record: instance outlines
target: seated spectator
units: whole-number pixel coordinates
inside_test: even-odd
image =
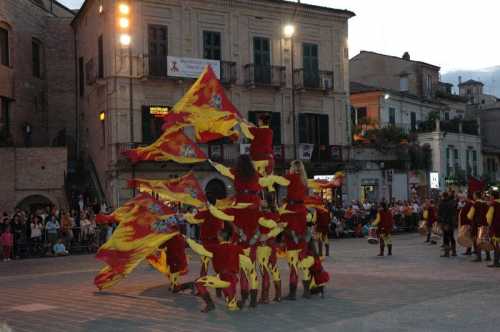
[[[53,245],[53,251],[55,256],[65,256],[69,254],[69,252],[67,251],[62,239],[59,239],[57,243]]]

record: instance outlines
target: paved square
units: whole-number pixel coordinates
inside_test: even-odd
[[[5,321],[16,331],[287,331],[497,331],[500,320],[500,269],[488,269],[485,263],[473,263],[464,256],[449,259],[441,258],[438,246],[426,246],[418,235],[395,236],[393,257],[376,257],[378,247],[369,245],[365,240],[353,239],[333,241],[334,255],[325,261],[325,267],[333,274],[325,299],[316,298],[263,306],[234,313],[226,312],[222,301],[216,300],[217,310],[209,314],[200,314],[201,300],[188,294],[174,295],[168,292],[167,280],[144,264],[128,278],[107,292],[97,292],[91,280],[102,265],[91,256],[81,256],[15,261],[0,264],[0,322]],[[190,264],[191,272],[187,279],[194,277],[199,270],[199,259],[194,255]],[[285,295],[287,284],[283,281],[283,291]]]

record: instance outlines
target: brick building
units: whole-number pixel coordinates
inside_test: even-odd
[[[69,147],[70,157],[75,155],[76,131],[75,94],[74,35],[70,25],[74,13],[56,1],[46,0],[1,0],[0,5],[0,162],[3,170],[0,174],[0,209],[10,209],[23,203],[49,202],[60,205],[65,205],[64,176],[67,170],[67,151],[64,145]]]
[[[244,116],[252,120],[261,112],[271,113],[278,167],[281,171],[294,156],[294,145],[315,144],[309,171],[316,174],[333,174],[342,161],[340,150],[350,144],[349,98],[348,19],[355,14],[348,11],[276,0],[217,0],[211,1],[193,0],[137,1],[87,0],[72,23],[76,36],[78,71],[78,98],[82,151],[89,167],[95,170],[96,187],[102,188],[102,197],[114,206],[131,196],[131,190],[126,187],[126,180],[132,177],[163,178],[183,174],[188,168],[170,163],[143,163],[134,168],[120,156],[120,152],[133,146],[149,143],[158,136],[161,121],[152,114],[152,106],[168,107],[174,105],[193,83],[194,79],[168,74],[171,58],[201,63],[213,59],[220,68],[220,77],[229,97]],[[206,165],[199,165],[195,167],[207,192],[227,193],[231,191],[231,184]],[[201,147],[213,158],[227,164],[232,163],[240,153],[241,145],[219,143]],[[120,44],[119,4],[131,5],[123,11],[129,20],[127,46]],[[289,23],[293,23],[296,31],[292,38],[285,38],[282,28]]]

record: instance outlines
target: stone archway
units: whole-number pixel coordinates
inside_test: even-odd
[[[33,211],[40,208],[44,208],[48,206],[54,205],[54,204],[50,199],[45,196],[37,194],[33,194],[35,195],[30,195],[24,198],[17,204],[16,208],[23,209],[21,210]]]
[[[218,199],[222,199],[227,197],[227,189],[225,183],[221,180],[216,178],[211,180],[210,180],[205,187],[205,192],[208,200],[210,201]]]

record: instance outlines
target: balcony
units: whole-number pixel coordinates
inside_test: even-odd
[[[333,71],[318,71],[314,72],[304,71],[304,69],[298,69],[294,71],[294,88],[298,90],[317,90],[326,92],[333,90]]]
[[[235,84],[237,80],[237,77],[236,62],[225,61],[221,61],[220,66],[221,71],[220,76],[220,82],[224,85],[228,85]]]
[[[433,132],[437,131],[448,132],[452,133],[473,135],[475,136],[479,135],[479,126],[477,120],[465,120],[455,119],[453,120],[429,120],[420,122],[418,126],[418,132]]]
[[[283,66],[259,65],[253,64],[248,64],[244,66],[244,79],[246,87],[265,86],[269,86],[278,88],[284,86],[286,80],[285,67]]]

